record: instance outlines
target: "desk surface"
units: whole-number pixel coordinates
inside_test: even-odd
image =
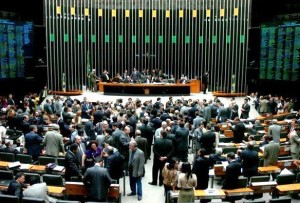
[[[280,168],[276,166],[266,166],[262,167],[258,167],[258,172],[261,173],[278,173],[280,172]]]
[[[65,187],[51,186],[47,186],[49,191],[49,194],[52,196],[63,196],[65,191]]]
[[[1,161],[0,162],[0,168],[5,168],[9,166],[7,165],[11,162]]]
[[[206,190],[196,190],[194,191],[195,199],[221,199],[225,198],[226,194],[225,193],[222,189],[208,189]],[[177,189],[176,191],[172,191],[170,192],[171,198],[178,198],[179,192]]]
[[[276,187],[280,194],[281,193],[293,191],[300,191],[300,183],[297,183],[293,184],[279,185]]]
[[[228,196],[238,196],[245,195],[249,195],[253,194],[253,190],[249,188],[238,188],[236,189],[228,190],[224,190],[225,194]]]

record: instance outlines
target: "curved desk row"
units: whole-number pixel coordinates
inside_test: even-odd
[[[188,95],[191,93],[199,93],[200,91],[200,81],[198,80],[192,80],[190,83],[186,84],[152,84],[145,84],[113,83],[107,83],[99,82],[99,90],[100,92],[104,92],[104,94],[129,94],[150,95],[148,94],[155,95],[159,95],[163,94],[172,95]]]

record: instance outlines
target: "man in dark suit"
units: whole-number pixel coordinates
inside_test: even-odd
[[[104,163],[105,163],[104,166],[108,171],[112,179],[117,180],[118,185],[119,184],[119,180],[123,175],[123,168],[119,166],[121,166],[123,164],[121,159],[120,154],[118,151],[114,151],[114,148],[111,146],[107,146],[103,151]]]
[[[174,147],[174,154],[180,161],[185,162],[187,161],[188,155],[188,144],[189,130],[184,127],[184,123],[181,119],[181,121],[179,121],[179,126],[176,130],[175,134]]]
[[[12,180],[9,185],[7,190],[7,194],[10,195],[16,196],[20,198],[21,200],[23,196],[23,188],[24,188],[28,187],[24,184],[25,180],[25,177],[23,173],[22,172],[18,172],[15,176],[15,180]]]
[[[83,180],[84,184],[88,186],[90,190],[90,201],[95,201],[106,202],[107,200],[108,189],[113,180],[111,178],[107,170],[107,169],[102,167],[102,162],[98,162],[92,167],[88,168],[85,174],[84,175]]]
[[[214,148],[216,138],[216,134],[215,133],[211,131],[211,124],[207,124],[206,129],[208,130],[204,133],[203,133],[199,140],[200,146],[205,149],[206,153],[205,155],[208,155],[212,153]]]
[[[250,105],[248,103],[248,99],[246,98],[245,97],[244,102],[241,109],[241,114],[240,118],[245,119],[249,118]]]
[[[143,137],[147,139],[147,159],[150,159],[151,155],[151,147],[153,140],[153,129],[152,127],[148,125],[148,120],[149,119],[145,118],[142,120],[143,124],[138,128],[141,132],[141,137]]]
[[[206,94],[206,91],[208,87],[209,82],[208,79],[208,72],[205,72],[203,76],[202,77],[202,81],[201,81],[204,87],[203,89],[203,93]]]
[[[133,83],[137,83],[139,80],[141,76],[140,77],[140,73],[135,69],[137,68],[134,68],[132,74],[131,73],[131,78],[133,82]]]
[[[229,124],[230,128],[233,132],[234,136],[234,143],[240,143],[242,142],[244,138],[244,134],[246,129],[244,123],[240,121],[240,120],[237,116],[234,120],[234,125]]]
[[[203,190],[208,188],[209,176],[209,168],[210,166],[208,158],[204,157],[205,153],[206,155],[206,151],[204,148],[200,148],[198,152],[198,157],[197,157],[193,166],[192,172],[197,176],[197,186],[195,189]]]
[[[80,163],[76,155],[78,151],[78,144],[76,143],[74,143],[70,145],[70,149],[67,152],[65,156],[65,179],[66,181],[70,181],[72,176],[80,177],[78,178],[81,179],[82,177],[82,175],[80,169]]]
[[[107,70],[104,70],[100,77],[102,82],[110,82],[110,77]]]
[[[166,138],[167,134],[168,133],[164,130],[163,129],[160,133],[160,136],[161,138],[156,139],[154,144],[153,147],[154,158],[152,170],[152,182],[149,182],[150,185],[157,185],[157,181],[158,171],[159,173],[159,185],[161,186],[163,183],[162,171],[164,167],[167,160],[171,158],[173,146],[172,141]]]
[[[256,176],[258,171],[258,167],[259,161],[258,152],[257,152],[253,150],[255,143],[255,141],[250,141],[247,146],[247,149],[246,149],[242,151],[240,156],[242,160],[243,176],[249,178],[253,176]]]
[[[236,161],[235,159],[235,155],[233,152],[229,152],[227,155],[227,158],[229,162],[229,164],[226,168],[226,171],[225,180],[224,180],[222,189],[234,189],[238,188],[238,178],[241,174],[241,164]]]
[[[37,161],[39,154],[40,156],[41,150],[41,144],[43,140],[43,138],[37,134],[38,129],[36,125],[31,125],[30,127],[31,131],[25,135],[25,147],[27,151],[27,154],[31,155],[34,161]]]
[[[84,97],[84,100],[81,106],[81,110],[82,114],[81,117],[85,119],[89,119],[90,118],[90,114],[93,109],[93,105],[89,102],[88,101],[86,97]]]
[[[141,132],[140,130],[136,130],[135,133],[135,140],[137,143],[137,147],[143,151],[144,152],[145,160],[145,164],[147,161],[148,157],[147,152],[148,146],[147,139],[143,137],[141,137]]]

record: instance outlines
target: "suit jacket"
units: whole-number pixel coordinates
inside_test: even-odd
[[[109,82],[110,80],[110,78],[108,74],[103,74],[105,73],[101,74],[101,76],[100,77],[102,82]]]
[[[144,170],[144,166],[145,160],[143,151],[138,148],[136,148],[136,150],[132,159],[131,161],[132,152],[133,151],[129,150],[129,172],[132,177],[141,177],[143,176],[145,171]]]
[[[182,127],[178,127],[175,133],[175,141],[174,139],[175,146],[174,146],[176,151],[183,151],[188,150],[188,142],[189,130],[183,127],[182,129]]]
[[[238,188],[238,178],[241,174],[241,164],[236,161],[231,161],[227,167],[226,166],[226,171],[225,180],[224,180],[222,189],[234,189]]]
[[[246,129],[244,123],[242,122],[238,122],[237,124],[231,127],[230,127],[233,132],[234,136],[234,142],[236,143],[240,143],[242,142],[244,137],[244,133]]]
[[[95,165],[92,167],[88,168],[84,176],[83,181],[89,188],[90,190],[90,196],[94,199],[103,201],[104,199],[108,199],[107,198],[108,189],[112,181],[112,180],[106,168],[100,167],[99,165]]]
[[[148,147],[152,147],[151,146],[153,139],[153,131],[152,127],[144,124],[141,124],[143,125],[137,128],[141,131],[141,137],[143,137],[147,139],[148,143]]]
[[[210,106],[205,106],[203,110],[203,118],[207,121],[205,122],[210,122],[211,120],[212,115],[211,108]]]
[[[140,136],[136,136],[138,137],[135,137],[135,141],[137,142],[137,147],[143,151],[144,153],[145,159],[146,161],[148,156],[147,153],[148,144],[147,139]]]
[[[160,157],[164,157],[171,158],[173,146],[172,141],[166,138],[157,138],[153,146],[153,148],[154,158],[159,159]]]
[[[247,102],[246,104],[243,104],[242,107],[244,110],[243,112],[242,110],[241,117],[241,118],[246,119],[249,117],[250,106]]]
[[[10,195],[16,196],[20,198],[20,200],[23,196],[23,192],[22,189],[26,187],[25,185],[21,184],[15,180],[12,180],[9,185],[7,190],[7,194]]]
[[[300,152],[300,140],[299,136],[296,131],[293,131],[290,135],[291,151],[291,153],[296,153],[296,154]]]
[[[227,120],[228,118],[229,120],[230,115],[230,113],[229,109],[224,107],[221,107],[219,108],[218,121],[222,122],[226,122]]]
[[[109,173],[111,178],[117,180],[123,176],[123,167],[119,167],[122,166],[123,162],[118,151],[115,151],[115,152],[107,157],[105,161],[105,169],[106,167]]]
[[[197,185],[196,189],[202,189],[200,190],[206,189],[208,188],[209,176],[209,171],[210,163],[208,159],[209,158],[201,157],[199,156],[196,160],[193,166],[192,173],[194,173],[197,177]]]
[[[95,126],[94,126],[92,121],[88,121],[85,123],[84,130],[86,134],[90,139],[90,140],[94,140],[96,139],[95,130]]]
[[[41,144],[43,140],[43,138],[39,136],[39,135],[32,131],[25,135],[25,148],[27,149],[27,153],[31,155],[40,155],[41,151]]]
[[[247,149],[242,151],[240,156],[242,160],[243,175],[246,177],[250,177],[256,175],[257,175],[259,160],[258,154],[256,151]]]
[[[65,157],[65,179],[70,181],[72,176],[76,176],[81,177],[82,175],[80,171],[80,163],[76,155],[74,154],[69,150],[66,154]]]
[[[280,150],[280,146],[279,144],[274,142],[275,141],[270,141],[266,146],[265,144],[264,151],[264,155],[263,153],[264,161],[264,166],[275,165],[276,165],[278,158]]]
[[[82,113],[81,117],[85,119],[89,119],[90,118],[90,114],[89,112],[93,109],[93,105],[90,103],[84,103],[81,105],[81,109]]]
[[[56,158],[59,154],[59,152],[65,153],[63,152],[65,152],[64,148],[63,139],[61,134],[54,130],[52,131],[50,131],[46,132],[45,136],[43,140],[43,144],[45,145],[46,151],[46,155],[55,156]]]
[[[215,133],[211,131],[206,131],[208,132],[203,133],[199,140],[201,147],[206,149],[206,155],[208,155],[212,153],[214,146],[216,138],[216,134]]]
[[[280,143],[280,142],[281,126],[276,124],[271,124],[273,125],[270,125],[268,130],[268,134],[272,135],[273,139],[274,142],[279,143]]]

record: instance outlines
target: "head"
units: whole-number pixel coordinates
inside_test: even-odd
[[[78,144],[76,143],[74,143],[70,145],[70,151],[74,153],[75,154],[78,150]]]
[[[25,177],[24,173],[20,172],[18,172],[15,176],[15,180],[19,182],[21,184],[23,184],[25,181]]]
[[[129,146],[129,147],[131,151],[135,151],[137,148],[137,144],[135,140],[131,140]]]
[[[215,154],[219,156],[221,156],[223,151],[222,152],[222,148],[216,148]]]
[[[254,142],[256,141],[250,141],[247,145],[247,147],[249,150],[253,150],[256,143]]]
[[[141,136],[141,131],[140,130],[136,130],[135,132],[135,136]]]
[[[198,154],[200,157],[204,157],[204,156],[206,153],[206,149],[204,148],[202,148],[198,150]]]
[[[235,158],[235,154],[233,152],[229,152],[227,155],[227,159],[230,161],[234,160]]]
[[[98,143],[95,141],[91,141],[88,146],[89,149],[96,151],[98,146]]]
[[[130,129],[127,125],[124,129],[124,133],[127,135],[129,135],[130,131]]]
[[[81,140],[81,136],[77,135],[76,137],[75,135],[75,140],[73,141],[77,144],[80,144],[82,139]]]

